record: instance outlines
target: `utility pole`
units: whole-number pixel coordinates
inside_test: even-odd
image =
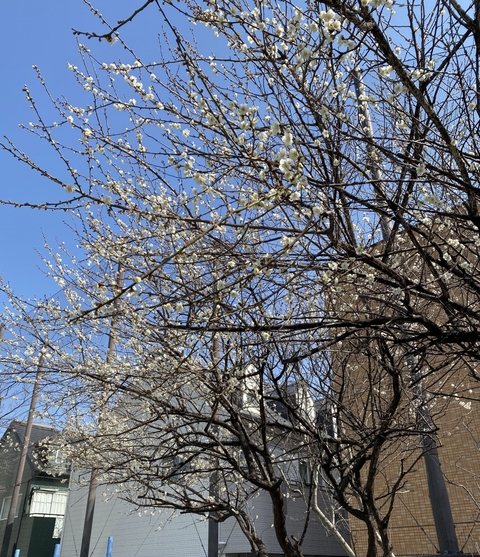
[[[210,512],[208,520],[208,536],[207,557],[218,557],[219,545],[219,524],[216,518],[216,512]],[[209,495],[212,501],[216,502],[218,499],[218,467],[219,465],[218,458],[212,458],[213,469],[210,478],[209,491]],[[212,360],[214,371],[217,375],[221,372],[219,369],[221,357],[221,353],[220,340],[215,332],[212,338]],[[214,269],[214,276],[215,280],[218,278],[217,271],[218,266],[215,262]],[[218,427],[214,422],[213,427],[214,432],[217,433]],[[214,309],[215,314],[217,308]],[[215,421],[215,414],[213,418]]]
[[[212,510],[209,514],[208,523],[208,534],[207,557],[218,557],[219,541],[219,524],[216,518],[216,512]],[[216,502],[218,498],[218,458],[212,458],[213,468],[210,478],[209,491],[209,495],[212,501]],[[219,343],[218,339],[214,337],[213,342],[213,349],[215,364],[214,364],[217,368],[219,360]],[[212,426],[217,429],[215,424]]]
[[[91,538],[96,498],[96,492],[98,485],[98,473],[96,469],[92,469],[87,500],[80,552],[80,557],[88,557],[89,553]],[[114,354],[115,344],[115,330],[118,317],[117,313],[118,303],[118,298],[116,298],[113,304],[113,314],[110,323],[110,328],[108,342],[106,361],[107,364],[111,362]],[[119,262],[115,288],[117,292],[121,290],[123,281],[123,269]],[[100,414],[98,427],[100,428],[103,415],[103,408]]]
[[[46,350],[46,342],[41,350],[40,356],[37,368],[36,375],[31,398],[29,411],[20,455],[9,512],[7,518],[2,544],[0,551],[0,557],[8,557],[9,547],[13,531],[15,517],[15,513],[19,498],[23,475],[24,470],[29,447],[34,415],[36,407],[44,360],[44,354]],[[3,338],[4,324],[1,333]]]
[[[435,438],[426,433],[422,435],[423,455],[426,471],[429,495],[439,548],[440,554],[455,554],[460,553],[447,489],[439,457],[437,444]],[[374,149],[374,136],[367,102],[360,99],[364,92],[364,88],[360,71],[356,69],[352,72],[362,127],[370,142],[367,147],[369,169],[374,181],[373,185],[377,204],[381,211],[380,220],[383,240],[386,244],[389,241],[392,227],[386,212],[387,205],[381,170]],[[433,431],[433,422],[427,404],[426,396],[420,369],[416,371],[416,363],[412,356],[407,356],[407,365],[413,385],[412,389],[417,403],[417,415],[421,431]]]

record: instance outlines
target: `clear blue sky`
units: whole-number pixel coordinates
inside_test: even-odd
[[[0,137],[7,136],[32,157],[36,156],[45,166],[54,169],[58,163],[52,151],[39,145],[29,134],[19,129],[18,123],[27,123],[34,118],[21,88],[26,84],[34,94],[41,92],[31,65],[37,65],[45,77],[54,97],[79,93],[72,74],[67,68],[67,62],[78,63],[77,44],[71,28],[83,30],[100,30],[99,21],[92,16],[87,6],[80,0],[25,0],[21,2],[2,2],[0,10],[0,58],[2,73],[0,84]],[[58,290],[54,282],[46,278],[41,271],[42,263],[37,251],[42,251],[44,242],[43,235],[53,246],[57,240],[76,244],[63,221],[69,217],[61,214],[0,206],[0,275],[17,294],[28,297],[42,297],[51,295]],[[1,176],[0,180],[0,198],[27,201],[57,200],[60,196],[58,188],[1,150],[0,155]],[[157,46],[157,33],[161,31],[162,20],[155,5],[151,5],[125,31],[125,37],[131,36],[137,47],[141,36],[145,44],[141,45],[154,59]],[[113,23],[130,15],[144,1],[120,0],[94,0],[94,4],[107,19]],[[119,44],[112,46],[91,40],[91,48],[110,61],[117,61],[123,56]],[[48,108],[48,102],[44,99],[40,104]]]
[[[32,158],[55,174],[60,163],[52,150],[18,127],[19,123],[27,124],[35,118],[22,90],[26,83],[42,110],[49,112],[49,101],[41,95],[42,89],[31,66],[37,65],[45,78],[52,96],[83,99],[78,105],[89,103],[88,98],[76,83],[66,63],[80,65],[76,39],[71,29],[101,31],[100,22],[90,14],[88,7],[80,0],[24,0],[20,2],[2,2],[0,8],[0,61],[2,72],[0,83],[0,135],[3,144],[7,136]],[[0,205],[0,275],[16,294],[26,298],[45,298],[57,293],[59,289],[54,281],[46,277],[39,252],[44,252],[44,237],[52,247],[64,241],[74,253],[76,241],[64,221],[69,221],[69,215],[29,209],[21,209]],[[0,198],[24,202],[54,201],[64,196],[63,191],[0,149]],[[153,4],[121,33],[132,46],[148,59],[155,60],[159,58],[157,33],[161,32],[162,18]],[[106,18],[113,23],[130,15],[145,0],[94,0],[95,5]],[[115,62],[125,58],[120,44],[111,45],[81,38],[103,62]],[[1,417],[0,435],[10,419],[27,417],[28,401],[24,404],[21,399],[13,403],[10,399],[1,401],[1,414],[11,410],[11,414]],[[0,294],[0,307],[6,302],[6,297]]]
[[[21,89],[26,84],[40,107],[48,113],[50,106],[48,99],[41,95],[42,89],[31,66],[39,67],[53,97],[75,98],[72,104],[88,104],[89,98],[76,83],[67,63],[81,65],[72,28],[85,31],[101,31],[100,21],[92,16],[88,7],[80,0],[24,0],[20,2],[2,2],[0,6],[0,61],[2,72],[0,83],[0,136],[3,144],[6,135],[24,152],[54,174],[59,167],[59,162],[53,150],[17,126],[21,123],[26,124],[36,119]],[[69,216],[63,213],[25,209],[21,209],[0,205],[0,275],[16,294],[25,298],[43,298],[53,296],[59,289],[54,281],[45,277],[44,268],[39,252],[44,252],[45,238],[53,248],[59,242],[65,242],[71,252],[75,252],[76,241],[65,222],[69,222]],[[0,198],[38,203],[57,200],[65,195],[58,187],[17,161],[6,151],[0,149]],[[160,60],[158,37],[163,25],[162,17],[153,3],[122,31],[122,36],[146,62]],[[111,24],[130,16],[145,0],[93,0],[95,6]],[[82,38],[98,59],[109,63],[127,59],[120,43],[112,45]],[[12,414],[7,420],[25,415],[27,405],[2,401],[2,411],[11,410]],[[176,21],[176,26],[187,33],[190,27],[188,23]],[[0,307],[8,300],[0,293]],[[210,34],[206,43],[209,50],[211,39]],[[195,28],[205,36],[205,30]],[[58,117],[46,120],[52,123]]]

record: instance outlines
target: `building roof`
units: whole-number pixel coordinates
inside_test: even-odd
[[[39,442],[47,438],[52,438],[58,435],[58,431],[53,427],[42,424],[33,424],[30,436],[30,441],[27,455],[27,459],[33,471],[38,468],[36,460],[34,453]],[[9,443],[17,443],[21,446],[24,441],[26,429],[26,421],[15,420],[10,423],[0,442],[0,446],[4,446]]]

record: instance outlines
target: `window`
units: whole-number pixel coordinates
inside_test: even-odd
[[[54,491],[37,489],[33,491],[30,506],[29,516],[46,517],[53,517],[64,516],[68,493],[65,491]]]
[[[64,461],[61,449],[57,449],[55,452],[54,459],[54,463],[58,465],[64,464]]]
[[[57,538],[57,539],[61,538],[61,535],[63,530],[64,520],[64,516],[58,517],[58,515],[55,519],[55,523],[52,538]]]
[[[311,473],[311,469],[307,462],[301,461],[300,460],[299,468],[299,472],[301,480],[305,486],[310,486],[312,482]]]
[[[2,504],[0,514],[0,520],[5,520],[8,518],[8,514],[10,509],[11,501],[12,497],[10,496],[4,498]],[[15,515],[16,518],[18,515],[18,511],[20,503],[22,499],[22,494],[20,494],[18,498]]]
[[[185,474],[191,470],[191,466],[185,459],[178,455],[176,456],[170,456],[162,458],[162,467],[160,473],[162,477],[162,483],[185,483]]]
[[[299,466],[299,475],[301,480],[304,485],[308,487],[312,485],[312,469],[309,464],[305,461],[300,461]],[[317,478],[317,486],[321,488],[325,488],[325,482],[320,469]]]

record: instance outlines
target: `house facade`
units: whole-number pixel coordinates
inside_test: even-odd
[[[48,438],[53,439],[57,434],[56,429],[39,424],[33,424],[25,466],[10,544],[9,556],[19,549],[21,557],[52,557],[56,546],[60,542],[63,525],[63,519],[68,493],[68,472],[61,460],[61,456],[54,451],[53,459],[57,461],[52,463],[58,474],[53,475],[47,472],[45,464],[36,452],[39,444]],[[7,429],[0,442],[0,541],[4,535],[22,446],[24,439],[26,423],[21,421],[13,421]]]

